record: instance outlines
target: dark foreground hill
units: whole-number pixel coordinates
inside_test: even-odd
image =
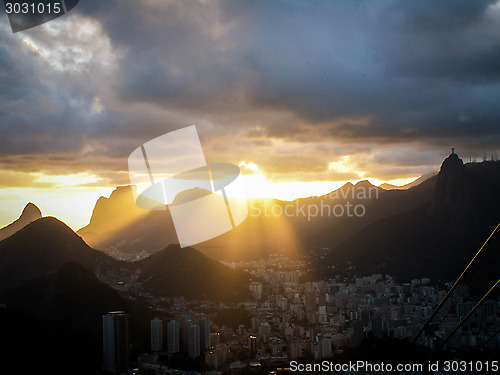
[[[154,315],[149,309],[103,283],[96,275],[114,283],[113,275],[138,275],[138,282],[130,287],[136,291],[159,296],[183,296],[189,299],[211,298],[217,300],[236,300],[247,296],[249,276],[243,272],[238,272],[211,259],[191,248],[182,249],[178,246],[173,245],[148,258],[136,263],[129,263],[118,261],[99,251],[90,248],[81,238],[62,222],[50,217],[35,221],[0,243],[0,334],[7,347],[0,355],[1,363],[13,363],[22,367],[23,373],[50,369],[50,373],[65,374],[99,374],[102,362],[102,315],[110,311],[123,310],[130,315],[132,351],[131,357],[136,359],[138,354],[149,350],[149,323]]]
[[[110,311],[123,310],[130,315],[132,349],[134,353],[148,348],[149,330],[149,322],[153,315],[148,309],[119,295],[116,291],[99,281],[92,272],[75,263],[66,263],[54,274],[35,278],[19,287],[0,295],[0,300],[7,305],[7,309],[0,310],[0,329],[4,346],[2,363],[22,364],[23,371],[30,370],[50,369],[49,373],[65,373],[69,374],[100,373],[102,358],[102,315]]]
[[[117,260],[88,246],[72,229],[62,222],[52,217],[46,217],[33,222],[10,237],[0,242],[0,292],[19,286],[37,277],[56,273],[66,262],[74,262],[95,273],[110,278],[122,273],[139,275],[138,284],[130,286],[135,289],[162,296],[182,296],[192,299],[210,298],[220,300],[232,300],[247,297],[249,274],[233,270],[217,261],[211,259],[192,248],[181,249],[178,245],[173,245],[153,255],[138,262],[131,263]]]
[[[33,222],[9,237],[0,242],[0,292],[20,285],[36,277],[50,274],[58,271],[62,265],[68,262],[76,262],[88,269],[94,270],[98,267],[107,268],[118,267],[120,262],[102,253],[91,248],[64,223],[53,217],[44,217]]]
[[[154,295],[167,296],[183,296],[190,299],[234,300],[249,296],[249,275],[244,272],[234,270],[208,257],[192,248],[182,248],[178,245],[169,245],[168,247],[144,259],[133,264],[140,274],[138,281],[142,284],[143,290]]]

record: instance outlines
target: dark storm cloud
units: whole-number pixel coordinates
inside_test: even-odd
[[[165,108],[182,108],[193,112],[230,111],[241,106],[280,109],[292,112],[310,122],[324,122],[352,116],[365,116],[369,118],[366,127],[339,126],[335,136],[396,138],[441,136],[453,131],[465,135],[474,132],[499,134],[494,125],[500,114],[495,103],[498,99],[500,74],[499,9],[494,7],[494,1],[464,1],[312,2],[273,1],[269,2],[223,1],[219,2],[170,2],[138,8],[130,3],[119,6],[87,7],[93,16],[98,18],[114,43],[127,47],[127,57],[121,61],[116,87],[122,100],[154,103]],[[267,131],[269,135],[291,134],[274,128]],[[293,134],[297,126],[293,125],[289,129]],[[468,118],[468,124],[459,118]]]
[[[449,141],[473,154],[486,145],[493,146],[500,144],[500,6],[493,1],[265,1],[169,1],[83,1],[71,13],[50,24],[71,26],[62,36],[53,34],[49,25],[14,35],[7,33],[6,19],[1,20],[0,59],[0,128],[4,135],[0,149],[5,164],[9,155],[38,154],[70,154],[75,163],[92,161],[103,166],[117,168],[114,159],[120,160],[121,170],[126,168],[126,156],[138,145],[165,132],[195,123],[208,149],[233,154],[251,155],[255,147],[274,145],[274,139],[301,143],[314,142],[321,167],[313,167],[314,161],[303,159],[304,168],[316,173],[333,159],[333,152],[323,150],[321,141],[371,142],[375,145],[418,143],[419,148],[430,148],[430,156],[422,156],[421,162],[433,165],[441,160],[433,150],[449,146]],[[296,162],[286,155],[273,154],[267,169],[275,173],[290,169]],[[223,134],[246,138],[247,143],[223,142]],[[357,153],[354,145],[352,150],[343,150],[344,154]],[[265,165],[265,154],[257,159]],[[95,31],[89,36],[84,33],[90,28]],[[72,67],[63,70],[56,63]],[[23,35],[30,40],[22,42]]]

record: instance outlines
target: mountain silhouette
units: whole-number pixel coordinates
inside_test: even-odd
[[[366,180],[353,184],[349,182],[338,189],[322,196],[299,199],[292,202],[275,199],[248,199],[249,214],[245,221],[232,230],[218,237],[196,245],[196,249],[214,259],[233,261],[245,259],[256,259],[268,255],[276,249],[284,249],[291,254],[301,254],[305,248],[328,246],[340,242],[375,220],[405,211],[431,199],[435,181],[431,178],[414,187],[404,191],[387,191],[370,183]],[[130,187],[120,187],[108,198],[100,198],[97,203],[90,224],[78,232],[90,245],[118,259],[135,260],[153,254],[167,245],[178,241],[168,207],[166,211],[152,211],[142,216],[137,216],[121,227],[113,224],[113,215],[126,216],[129,210],[140,210],[135,205]],[[332,209],[336,206],[343,206],[347,204],[371,206],[362,217],[335,216]],[[317,213],[310,216],[304,209],[327,206],[330,215]],[[118,198],[120,189],[123,192],[129,191],[128,197],[123,194],[126,202]],[[101,202],[106,202],[111,209],[107,212]],[[199,194],[195,191],[185,195]],[[284,211],[293,213],[288,216]]]
[[[349,269],[359,275],[376,272],[393,274],[402,279],[430,276],[436,279],[449,280],[456,278],[456,274],[465,267],[464,263],[472,257],[471,252],[478,248],[499,221],[499,210],[500,162],[465,163],[453,152],[443,162],[439,173],[413,186],[403,190],[386,190],[372,185],[367,181],[361,181],[355,185],[348,183],[326,195],[289,201],[254,199],[249,200],[249,215],[245,221],[233,230],[211,240],[195,245],[196,249],[212,258],[233,261],[248,259],[257,259],[277,251],[286,251],[290,254],[314,256],[316,249],[330,249],[328,254],[317,267],[322,270],[321,274],[331,276],[340,270]],[[140,218],[132,225],[121,230],[126,241],[118,237],[108,237],[108,249],[102,249],[109,254],[124,242],[129,255],[142,256],[155,253],[159,247],[176,242],[174,230],[168,214],[155,212]],[[317,214],[308,217],[295,209],[302,207],[325,207],[325,213],[339,205],[344,207],[347,203],[352,205],[361,204],[366,210],[360,217],[353,216]],[[287,206],[294,215],[284,215]]]
[[[44,217],[29,224],[9,237],[0,242],[0,291],[19,286],[33,278],[57,272],[63,264],[71,261],[76,262],[93,271],[98,267],[108,268],[119,266],[120,262],[99,251],[92,249],[64,223],[53,217]]]
[[[24,227],[30,223],[42,217],[40,209],[33,203],[29,202],[24,208],[19,218],[10,224],[0,229],[0,241],[10,236]]]
[[[340,221],[333,217],[329,218],[317,216],[309,218],[303,215],[301,210],[298,216],[275,215],[276,211],[283,213],[287,205],[319,205],[322,200],[325,205],[332,206],[350,201],[354,203],[360,200],[356,193],[370,190],[371,197],[367,198],[361,197],[362,201],[376,199],[384,190],[371,184],[367,181],[360,181],[355,185],[348,183],[337,190],[323,196],[300,199],[293,202],[277,200],[249,199],[249,215],[245,221],[234,229],[218,237],[196,245],[196,249],[215,259],[228,260],[259,258],[268,254],[270,250],[278,247],[288,249],[293,253],[299,251],[304,238],[306,243],[310,233],[317,231],[319,227]],[[168,207],[166,211],[151,211],[146,215],[135,218],[117,230],[111,223],[112,219],[106,220],[102,218],[116,215],[125,216],[129,206],[135,205],[132,193],[125,204],[114,193],[106,200],[111,209],[107,213],[100,201],[106,198],[98,199],[90,224],[78,232],[91,246],[119,259],[132,260],[145,257],[156,252],[167,245],[178,241]],[[206,193],[200,190],[193,189],[177,196],[175,201],[190,200]],[[267,208],[274,208],[274,212],[266,212]],[[94,222],[102,223],[98,229]],[[346,231],[341,231],[338,235],[344,235]]]
[[[436,184],[432,202],[429,209],[431,215],[438,216],[442,216],[452,221],[454,225],[462,229],[465,222],[470,222],[479,220],[490,213],[492,207],[495,207],[498,201],[498,184],[474,172],[473,163],[467,168],[457,154],[452,153],[443,162],[439,173],[436,180]],[[500,169],[495,172],[491,171],[493,175],[500,173]],[[496,163],[497,167],[500,168],[500,163]]]
[[[425,188],[427,193],[420,195],[420,204],[410,207],[402,212],[376,220],[359,230],[348,238],[334,246],[322,265],[318,265],[326,274],[341,273],[345,272],[357,275],[364,275],[374,273],[387,273],[405,281],[415,278],[429,277],[434,280],[454,280],[466,266],[500,220],[500,197],[498,193],[500,187],[494,178],[485,179],[475,169],[482,168],[481,164],[464,164],[457,154],[452,153],[443,163],[438,175],[418,186],[401,193],[407,196]],[[497,166],[488,169],[491,173],[500,174],[500,162],[495,162]],[[494,273],[495,265],[491,264],[490,271],[483,274],[485,280]],[[380,200],[372,204],[380,205]]]
[[[464,191],[463,178],[466,173],[463,161],[454,152],[446,158],[442,164],[436,181],[436,185],[432,204],[431,205],[431,214],[445,214],[449,211],[454,209],[460,202],[460,193]]]
[[[248,284],[250,279],[247,273],[234,270],[212,259],[190,247],[182,248],[177,244],[172,244],[162,250],[144,259],[133,263],[139,274],[138,282],[143,286],[143,290],[154,295],[165,296],[183,296],[188,299],[234,300],[244,298],[249,296]]]
[[[144,290],[154,295],[167,296],[183,296],[187,298],[210,298],[231,300],[238,298],[245,297],[248,291],[248,274],[233,270],[217,261],[211,259],[192,248],[181,249],[178,245],[173,245],[149,257],[137,262],[129,262],[119,261],[90,247],[67,225],[53,217],[45,217],[30,224],[10,237],[0,242],[0,292],[17,287],[37,277],[48,275],[57,272],[65,263],[74,262],[91,271],[100,275],[115,274],[119,271],[139,275],[139,284],[132,286],[136,289]]]
[[[380,187],[386,190],[406,190],[410,188],[418,185],[434,175],[435,174],[425,174],[414,180],[406,184],[399,186],[393,185],[388,183],[384,183],[380,185]]]
[[[168,244],[178,242],[169,211],[150,211],[139,208],[134,201],[134,194],[131,186],[121,186],[114,190],[109,198],[101,197],[97,201],[89,224],[76,232],[92,247],[120,259],[133,261],[147,256],[163,248]]]
[[[111,232],[124,226],[133,221],[138,217],[144,216],[148,211],[140,209],[134,202],[134,193],[131,186],[118,186],[112,193],[109,198],[101,197],[96,202],[90,222],[86,227],[80,229],[81,232],[102,233]]]

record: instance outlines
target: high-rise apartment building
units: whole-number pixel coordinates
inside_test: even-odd
[[[188,331],[188,353],[189,357],[194,358],[199,357],[200,355],[200,330],[199,326],[193,323],[189,326]]]
[[[211,344],[210,341],[210,320],[207,316],[203,316],[199,321],[200,331],[200,347],[203,349],[209,348]]]
[[[129,315],[124,313],[123,311],[117,311],[113,312],[110,312],[103,316],[103,369],[108,372],[114,374],[126,374],[129,369],[129,347],[130,343],[129,332]]]
[[[180,349],[179,346],[179,324],[176,320],[172,320],[167,323],[167,349],[169,354],[178,353]]]
[[[187,354],[189,349],[188,346],[188,336],[189,328],[193,322],[193,321],[190,315],[186,315],[186,316],[182,323],[182,348],[183,352]]]
[[[163,349],[163,322],[160,318],[156,318],[151,321],[151,350],[154,351],[162,351]]]

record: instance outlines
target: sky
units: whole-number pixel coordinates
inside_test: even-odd
[[[45,215],[55,215],[76,229],[87,224],[97,197],[109,195],[115,186],[129,184],[127,157],[143,143],[174,130],[196,124],[207,162],[227,162],[240,165],[253,195],[291,199],[301,196],[325,194],[346,182],[367,179],[376,185],[385,182],[403,184],[425,174],[436,172],[452,146],[464,161],[488,157],[500,148],[500,4],[496,1],[389,1],[237,1],[83,0],[67,14],[44,25],[13,34],[4,11],[0,18],[0,227],[17,218],[26,202],[35,202]]]

